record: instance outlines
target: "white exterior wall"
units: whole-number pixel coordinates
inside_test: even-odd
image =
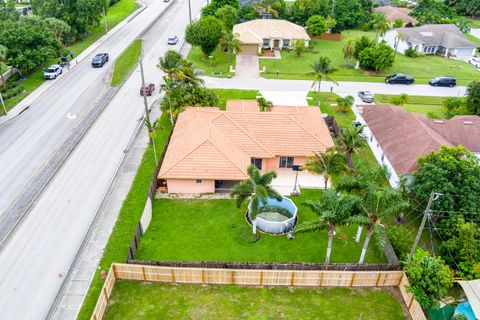
[[[391,48],[395,50],[395,43],[397,39],[396,38],[398,34],[397,30],[393,29],[387,31],[383,37],[379,37],[379,44],[383,41],[385,41]],[[409,48],[408,44],[405,41],[401,40],[400,41],[397,48],[397,52],[403,54],[404,54],[405,50]]]
[[[353,110],[356,116],[356,120],[366,126],[363,131],[366,137],[368,144],[378,163],[382,166],[386,166],[390,175],[389,179],[389,183],[394,190],[400,186],[400,179],[387,157],[384,153],[381,146],[378,142],[373,134],[368,127],[367,124],[361,115],[357,107],[354,107]]]

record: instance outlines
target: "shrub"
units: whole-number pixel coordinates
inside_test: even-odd
[[[386,70],[392,67],[395,59],[394,50],[387,45],[383,43],[378,45],[373,46],[363,49],[358,56],[358,59],[362,68],[369,70],[373,70],[376,72]]]
[[[393,24],[393,28],[399,28],[403,26],[403,21],[400,19],[396,19]]]
[[[318,15],[313,15],[306,21],[307,30],[310,34],[315,36],[319,36],[323,34],[327,31],[327,28],[325,20],[322,16]]]
[[[404,93],[400,95],[395,97],[391,98],[390,102],[395,105],[400,106],[402,106],[408,102],[408,95]]]
[[[406,260],[414,241],[413,236],[407,228],[400,226],[391,226],[388,230],[387,235],[397,256],[402,260]]]
[[[297,57],[300,57],[302,53],[306,50],[305,41],[302,39],[298,39],[294,41],[293,45],[293,49]]]
[[[414,58],[418,56],[418,54],[414,48],[409,48],[405,50],[404,55],[407,57]]]

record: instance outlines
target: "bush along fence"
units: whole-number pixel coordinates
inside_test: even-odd
[[[407,292],[408,280],[403,271],[337,271],[315,270],[268,270],[262,269],[258,270],[211,268],[191,268],[169,267],[127,264],[119,264],[113,263],[110,269],[93,313],[91,319],[96,320],[102,319],[111,297],[116,279],[126,280],[171,283],[206,284],[222,284],[256,286],[282,286],[305,287],[398,287],[402,298],[413,320],[426,320],[423,310],[411,293]]]

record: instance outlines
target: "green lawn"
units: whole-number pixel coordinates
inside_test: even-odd
[[[469,19],[470,25],[473,28],[480,28],[480,19],[475,19],[467,18],[468,21]]]
[[[415,112],[425,114],[431,118],[435,118],[437,119],[445,117],[442,105],[441,105],[445,97],[425,96],[408,96],[408,100],[406,104],[402,107],[408,112]],[[396,95],[376,94],[375,97],[375,102],[378,104],[390,104],[392,98],[396,97]]]
[[[249,262],[324,262],[327,242],[327,232],[303,234],[296,234],[294,240],[289,240],[284,236],[275,236],[262,234],[257,242],[254,241],[251,228],[245,220],[245,207],[241,209],[236,208],[233,199],[211,200],[158,199],[153,202],[153,215],[151,223],[141,241],[135,258],[141,260],[180,261],[236,261]],[[360,255],[362,243],[356,244],[353,239],[357,226],[352,225],[340,229],[334,239],[331,262],[346,263],[353,263],[357,261]],[[298,215],[299,221],[314,220],[316,216],[311,210],[302,204],[305,200],[314,199],[321,199],[322,190],[313,190],[303,189],[300,197],[292,197],[298,208]],[[386,261],[373,242],[367,253],[367,263],[382,263]]]
[[[325,319],[348,320],[353,319],[386,320],[408,319],[403,310],[399,294],[392,289],[358,288],[320,288],[248,287],[229,285],[213,285],[209,286],[168,284],[141,282],[118,281],[115,285],[112,298],[105,315],[104,319],[237,319]]]
[[[151,144],[146,150],[130,190],[123,204],[117,220],[104,251],[102,258],[99,264],[99,268],[95,274],[85,299],[81,310],[77,319],[90,319],[92,313],[104,282],[100,275],[100,270],[109,270],[111,263],[116,262],[125,262],[129,246],[137,224],[140,218],[144,208],[150,183],[156,166],[152,150]],[[172,128],[167,115],[164,113],[160,119],[158,128],[155,135],[157,153],[160,154],[165,147],[169,135]]]
[[[139,58],[142,51],[142,39],[136,39],[125,49],[115,62],[114,70],[112,76],[111,85],[114,87],[120,86],[133,68],[137,63]]]
[[[459,85],[465,85],[479,77],[478,71],[472,66],[462,61],[451,60],[436,56],[426,56],[414,58],[405,57],[403,54],[397,53],[395,64],[390,70],[377,74],[345,67],[345,62],[343,58],[342,49],[345,42],[351,38],[359,38],[363,35],[374,39],[374,32],[368,32],[357,30],[347,30],[342,33],[343,37],[342,41],[318,40],[314,40],[314,47],[312,52],[306,52],[298,59],[293,52],[283,51],[281,60],[269,59],[260,59],[260,68],[266,67],[266,74],[261,75],[267,78],[277,78],[276,72],[279,71],[279,78],[290,79],[304,79],[308,80],[312,79],[312,75],[308,74],[311,70],[311,64],[320,56],[328,56],[332,61],[332,63],[338,70],[331,75],[338,81],[383,82],[386,75],[399,72],[407,74],[415,77],[417,83],[427,83],[431,78],[442,75],[455,76]]]
[[[108,8],[107,17],[107,26],[109,30],[116,26],[120,22],[130,15],[134,11],[139,7],[138,3],[134,0],[121,0]],[[5,101],[5,105],[8,111],[14,107],[29,94],[39,87],[45,80],[43,78],[43,70],[40,68],[31,74],[25,79],[20,81],[19,84],[25,88],[24,92],[16,97]],[[90,35],[86,38],[71,45],[66,48],[74,53],[74,57],[78,56],[81,52],[91,45],[102,36],[103,36],[104,32],[103,19],[102,24],[92,29]],[[57,62],[59,58],[52,58],[51,60],[46,62],[45,65],[53,64]]]
[[[229,72],[228,57],[226,53],[221,52],[219,47],[212,53],[213,59],[207,59],[202,52],[199,47],[192,47],[186,59],[190,61],[194,64],[195,68],[204,71],[206,76],[223,77],[230,77],[235,74]],[[231,64],[234,69],[235,67],[235,55],[231,53]],[[213,74],[219,72],[222,74]]]
[[[351,126],[355,119],[355,115],[351,111],[347,112],[340,112],[336,106],[336,99],[340,97],[336,93],[331,93],[321,92],[320,97],[320,108],[322,112],[334,117],[340,127],[344,127]],[[307,96],[309,98],[308,101],[309,105],[314,106],[316,105],[317,93],[315,92],[309,92]]]
[[[255,100],[258,95],[259,97],[260,93],[258,90],[250,90],[228,89],[213,89],[214,92],[219,96],[220,104],[219,106],[224,110],[226,106],[226,101],[229,100]]]

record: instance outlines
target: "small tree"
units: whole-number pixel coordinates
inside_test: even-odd
[[[293,49],[297,57],[300,57],[302,53],[306,50],[305,42],[306,41],[302,39],[298,39],[293,42]]]
[[[344,225],[348,222],[351,212],[357,201],[356,197],[338,194],[333,190],[328,190],[324,192],[320,201],[307,201],[303,203],[308,207],[317,215],[317,219],[312,221],[306,221],[302,222],[296,227],[295,231],[300,233],[305,232],[314,232],[324,230],[326,230],[328,235],[328,242],[325,261],[325,264],[329,264],[332,249],[333,239],[337,227]]]
[[[361,136],[362,131],[365,126],[361,126],[357,127],[353,125],[346,128],[342,128],[341,131],[342,133],[339,138],[339,143],[346,154],[350,155],[358,153],[360,149],[367,145],[365,138]]]
[[[318,15],[313,15],[306,21],[307,30],[311,35],[316,36],[320,36],[325,33],[328,29],[327,28],[325,19],[322,16]]]
[[[267,111],[271,111],[269,110],[273,107],[273,103],[271,101],[267,100],[263,97],[261,97],[257,99],[257,101],[259,105],[260,109],[262,112]]]
[[[240,50],[240,41],[237,35],[232,33],[231,31],[224,31],[220,42],[223,49],[223,50],[227,49],[228,60],[228,64],[230,67],[231,59],[231,53],[237,54]]]
[[[354,39],[348,39],[342,49],[344,60],[348,61],[348,60],[353,58],[355,53],[355,44],[356,40]]]
[[[386,31],[388,30],[389,26],[388,22],[384,13],[377,12],[372,14],[373,19],[371,23],[373,29],[376,33],[375,38],[375,42],[379,42],[378,41],[379,36],[383,36]]]
[[[464,99],[460,97],[446,97],[442,102],[442,107],[444,108],[446,116],[450,118],[456,115],[460,112],[459,110],[464,104]]]
[[[332,175],[341,173],[346,170],[345,162],[345,158],[343,154],[339,152],[336,148],[332,147],[327,149],[324,153],[320,152],[315,153],[314,155],[309,157],[304,166],[305,169],[310,172],[315,174],[324,175],[324,188],[327,189],[329,180],[330,180]]]
[[[254,8],[251,4],[246,4],[241,7],[238,14],[239,14],[239,18],[246,20],[252,20],[257,19],[261,16],[260,15]]]
[[[393,49],[383,43],[378,45],[371,47],[366,48],[360,52],[359,57],[360,65],[364,68],[368,70],[373,70],[377,72],[389,69],[393,66],[395,60],[394,53]]]
[[[393,24],[393,28],[398,28],[402,27],[404,23],[403,20],[399,19],[396,19]]]
[[[390,101],[393,104],[398,106],[402,106],[408,102],[408,95],[404,93],[403,93],[398,96],[392,97]]]
[[[262,1],[255,2],[253,3],[253,7],[263,13],[266,14],[270,15],[277,18],[279,17],[279,10],[277,2],[274,0],[260,0]]]
[[[331,65],[331,61],[328,57],[320,56],[318,60],[314,62],[311,66],[313,70],[312,74],[313,74],[315,78],[312,84],[312,89],[318,83],[317,92],[317,97],[316,106],[319,106],[320,98],[321,82],[325,79],[333,82],[336,84],[338,83],[334,79],[330,77],[330,74],[337,70]]]
[[[172,50],[168,50],[164,55],[164,56],[159,58],[159,64],[156,66],[160,69],[165,73],[166,73],[169,80],[172,80],[176,77],[174,76],[179,73],[183,62],[183,58],[181,54],[176,51]]]
[[[399,44],[400,42],[405,40],[405,34],[402,32],[397,32],[397,34],[395,38],[394,52],[394,56],[396,56],[398,49]]]
[[[218,45],[222,36],[223,22],[216,18],[212,16],[208,16],[206,17],[202,17],[199,21],[195,21],[188,25],[185,32],[185,40],[190,44],[194,46],[199,46],[206,57],[208,57],[215,49]]]
[[[338,109],[342,112],[344,113],[350,110],[354,103],[354,97],[350,95],[349,95],[345,97],[340,97],[336,99]]]
[[[466,102],[468,113],[480,115],[480,81],[478,80],[477,80],[472,82],[468,85],[466,92],[466,98],[467,96]]]
[[[362,38],[356,40],[355,43],[354,53],[353,56],[357,59],[359,59],[359,56],[361,52],[367,48],[372,47],[376,44],[370,39],[364,36],[360,37]]]
[[[424,309],[435,308],[439,307],[439,302],[447,293],[452,286],[454,281],[451,271],[449,268],[440,257],[431,256],[428,252],[418,248],[410,261],[405,265],[404,270],[409,280],[410,285],[407,288],[408,291],[412,292],[415,298]]]
[[[219,20],[223,22],[226,31],[230,31],[232,30],[234,25],[238,22],[238,10],[235,8],[231,6],[227,5],[218,9],[215,13],[215,15]]]

